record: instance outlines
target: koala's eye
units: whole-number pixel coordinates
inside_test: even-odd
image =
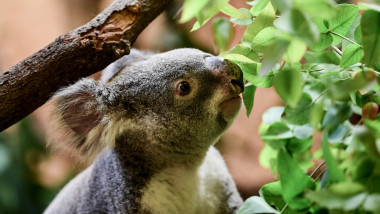
[[[184,96],[190,93],[191,89],[190,84],[188,82],[184,81],[180,82],[179,82],[176,87],[176,93],[181,96]]]

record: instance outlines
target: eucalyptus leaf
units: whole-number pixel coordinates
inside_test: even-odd
[[[302,196],[308,190],[313,190],[316,186],[315,182],[300,169],[297,164],[283,147],[279,152],[278,157],[278,171],[282,190],[282,194],[285,200],[288,204],[291,209],[300,210],[308,208],[313,202]]]
[[[242,19],[251,18],[251,16],[247,14],[236,8],[230,4],[228,4],[223,8],[221,9],[221,13],[222,12],[227,15],[231,17],[232,18]]]
[[[317,130],[320,123],[321,123],[324,113],[323,104],[322,102],[318,102],[314,104],[311,111],[310,122],[312,126],[315,130]]]
[[[259,159],[259,163],[265,168],[269,168],[273,171],[271,172],[274,173],[277,171],[277,165],[276,161],[277,159],[278,149],[274,149],[273,147],[268,144],[265,144],[263,149],[260,152]]]
[[[256,88],[257,87],[251,84],[250,84],[245,86],[245,89],[243,93],[243,101],[246,108],[247,113],[247,117],[249,117],[251,113],[254,103],[254,99]]]
[[[253,16],[258,16],[267,5],[268,5],[269,1],[270,0],[256,0],[252,2],[251,3],[252,7],[250,11]]]
[[[363,2],[359,2],[358,5],[359,9],[362,10],[373,10],[375,11],[380,12],[380,7],[379,5],[371,4]]]
[[[276,107],[272,107],[265,111],[263,115],[262,116],[262,122],[269,125],[276,122],[281,122],[281,117],[284,111],[285,107],[281,106],[274,106]]]
[[[379,26],[380,20],[380,13],[372,10],[367,10],[369,11],[365,11],[362,15],[361,23],[362,37],[362,41],[365,55],[364,60],[364,61],[367,66],[372,67],[380,71],[380,24]]]
[[[258,52],[261,52],[275,40],[276,40],[279,33],[279,32],[276,28],[272,27],[267,27],[260,31],[253,40],[251,45],[252,49],[253,49]]]
[[[297,105],[293,108],[289,106],[286,107],[284,111],[285,116],[283,116],[283,121],[290,124],[297,125],[304,125],[308,123],[309,123],[310,119],[311,110],[313,105],[312,104],[312,100],[311,96],[306,93],[303,93]]]
[[[318,204],[329,209],[334,210],[340,210],[349,211],[354,210],[360,207],[366,197],[366,193],[360,193],[356,195],[348,197],[344,196],[340,196],[335,194],[331,191],[327,189],[321,189],[321,190],[314,192],[307,192],[306,197],[314,201]]]
[[[313,43],[308,46],[310,50],[315,51],[322,51],[329,47],[331,44],[333,40],[332,36],[329,34],[325,33],[321,33],[318,41],[314,43]]]
[[[268,184],[263,185],[259,191],[260,196],[265,199],[265,200],[268,204],[273,205],[279,210],[282,210],[286,203],[283,198],[282,194],[282,190],[280,181],[275,181],[277,182],[266,183]]]
[[[380,210],[380,194],[378,193],[376,194],[372,194],[367,196],[364,202],[363,206],[364,210],[376,213],[377,211],[377,214]]]
[[[307,46],[303,41],[296,38],[294,39],[292,39],[283,57],[284,60],[288,63],[296,63],[300,61],[306,52]]]
[[[227,49],[233,38],[234,34],[233,28],[230,24],[227,18],[222,17],[218,17],[213,20],[212,25],[213,38],[215,45],[221,49],[223,52]]]
[[[340,66],[344,68],[355,64],[360,61],[363,56],[363,49],[359,46],[355,44],[350,44],[344,49],[340,63]]]
[[[245,8],[240,8],[239,10],[243,13],[247,15],[247,17],[245,18],[237,18],[231,17],[230,21],[235,24],[244,26],[245,25],[249,25],[252,21],[253,18],[249,10]]]
[[[252,22],[248,27],[243,37],[243,41],[248,43],[252,43],[253,40],[260,31],[264,28],[273,26],[273,22],[275,19],[275,12],[271,3],[268,3],[258,16]]]
[[[274,76],[272,72],[264,77],[259,77],[257,74],[257,70],[260,69],[260,64],[258,63],[240,63],[238,64],[241,69],[242,70],[244,79],[245,79],[249,82],[258,87],[264,88],[268,88],[273,86],[273,82]]]
[[[268,204],[267,204],[263,198],[256,196],[252,196],[245,201],[242,207],[238,210],[237,214],[258,214],[263,213],[280,214],[280,212],[274,209]]]
[[[310,19],[302,12],[296,9],[292,9],[292,10],[288,12],[281,15],[281,17],[276,20],[275,20],[274,24],[278,29],[298,37],[308,44],[311,44],[315,42],[319,39],[319,34],[318,29]]]
[[[313,139],[314,138],[310,137],[305,139],[292,138],[289,140],[286,146],[287,150],[292,153],[292,154],[305,152],[306,150],[310,149],[312,144],[313,144]],[[308,166],[307,168],[309,168]]]
[[[230,50],[229,51],[228,53],[234,54],[232,53],[239,54],[243,55],[256,62],[260,62],[260,58],[256,52],[251,49],[248,45],[244,44],[238,44]]]
[[[293,2],[293,6],[302,11],[303,11],[311,16],[316,17],[322,17],[328,19],[334,17],[336,14],[332,4],[328,1],[324,0],[294,0]]]
[[[286,124],[280,122],[276,122],[276,123],[271,124],[267,131],[262,137],[263,140],[275,140],[288,139],[293,137],[294,135]]]
[[[232,53],[234,54],[228,54],[222,55],[223,58],[228,59],[235,62],[254,63],[256,62],[251,59],[241,54],[236,54]]]
[[[188,21],[195,17],[195,15],[201,11],[206,5],[209,1],[210,0],[185,0],[183,6],[182,14],[181,15],[180,22],[183,23]]]
[[[332,19],[328,21],[329,25],[329,31],[332,32],[345,36],[348,31],[358,15],[358,11],[359,11],[358,7],[356,5],[346,4],[340,4],[336,6],[336,10],[337,12],[335,18]],[[341,42],[342,38],[336,35],[332,34],[333,39],[333,43],[331,44],[335,45]]]
[[[285,103],[292,107],[295,107],[300,99],[302,95],[302,85],[303,87],[302,78],[300,72],[294,69],[281,69],[276,75],[274,81],[274,85],[277,92]]]
[[[358,25],[354,32],[354,37],[355,41],[359,44],[362,44],[362,36],[361,25]]]
[[[275,40],[271,45],[267,47],[264,51],[263,57],[262,64],[259,75],[261,77],[266,76],[277,63],[282,57],[286,50],[289,44],[289,42],[285,40]]]
[[[328,133],[325,131],[322,136],[322,146],[323,156],[329,168],[329,175],[327,179],[327,184],[329,184],[341,182],[345,180],[345,179],[344,175],[342,171],[339,167],[330,149],[330,145],[328,141]]]

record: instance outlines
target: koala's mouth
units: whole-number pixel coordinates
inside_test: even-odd
[[[222,101],[220,105],[219,105],[222,116],[223,114],[224,119],[228,121],[233,120],[239,111],[241,107],[241,98],[239,95],[235,95],[235,96],[230,97],[223,101]]]
[[[225,99],[227,100],[221,101],[223,102],[219,105],[223,105],[227,103],[241,102],[241,97],[238,95],[235,96],[230,98]]]

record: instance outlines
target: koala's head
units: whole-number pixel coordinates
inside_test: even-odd
[[[168,155],[185,154],[193,155],[205,153],[210,145],[214,143],[226,128],[230,125],[240,109],[241,101],[239,95],[244,88],[241,70],[238,66],[231,62],[195,49],[179,49],[159,54],[150,54],[134,50],[127,56],[120,59],[106,68],[101,81],[97,81],[90,79],[83,79],[76,83],[59,91],[52,99],[58,107],[54,115],[59,118],[63,127],[69,135],[65,141],[81,154],[86,156],[95,154],[106,145],[134,149],[138,147],[148,150],[161,151]]]

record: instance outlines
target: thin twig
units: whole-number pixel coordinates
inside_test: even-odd
[[[333,45],[331,46],[334,51],[339,55],[342,56],[342,51],[337,48],[337,47]]]
[[[339,34],[332,31],[328,31],[328,33],[330,33],[342,38],[351,43],[359,46],[360,48],[361,46],[361,45],[350,39],[344,36]]]

